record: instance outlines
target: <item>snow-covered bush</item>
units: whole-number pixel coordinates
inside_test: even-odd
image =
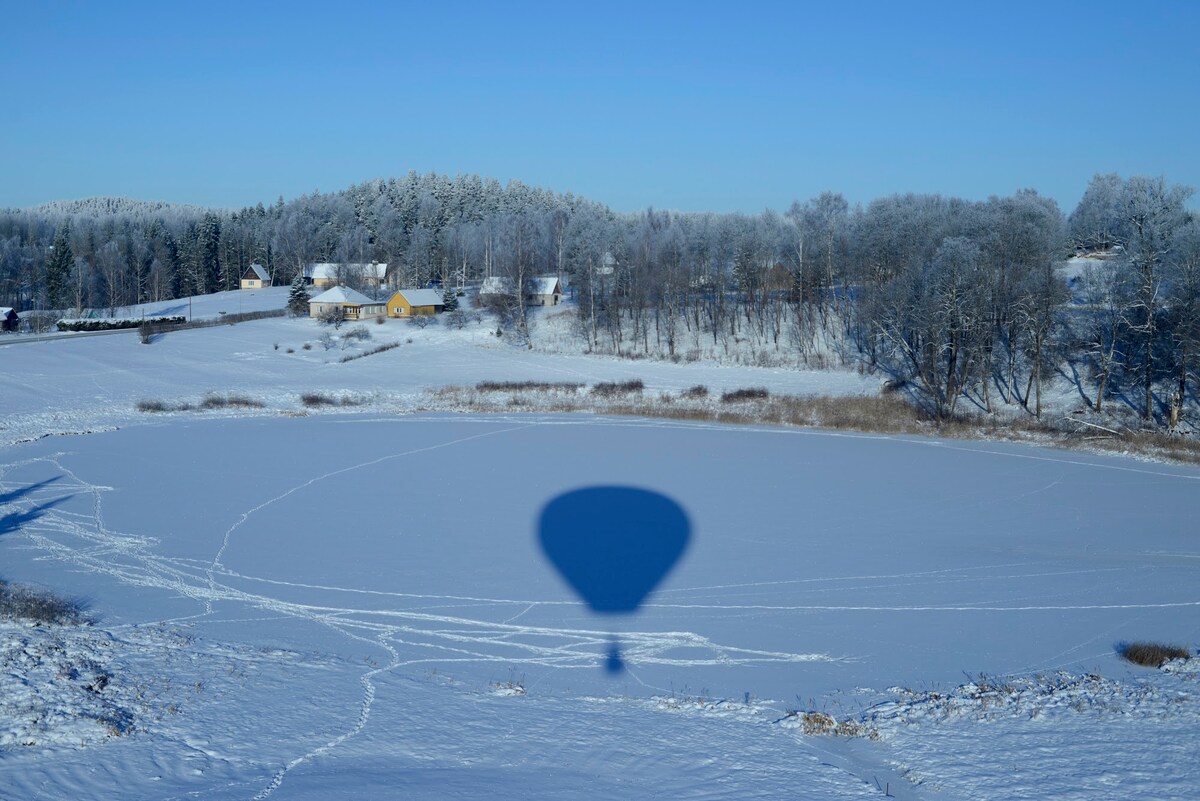
[[[182,316],[161,316],[163,317],[143,318],[66,319],[59,320],[56,324],[59,331],[79,332],[84,331],[101,331],[139,328],[147,325],[152,326],[178,325],[186,323],[186,318]]]
[[[1192,656],[1188,649],[1178,646],[1147,642],[1136,642],[1132,643],[1122,643],[1118,648],[1119,654],[1126,660],[1139,665],[1158,668],[1170,661],[1178,659],[1188,659]]]
[[[62,625],[79,623],[83,621],[84,604],[79,600],[63,598],[51,592],[13,585],[0,578],[0,619],[23,620],[37,623]]]

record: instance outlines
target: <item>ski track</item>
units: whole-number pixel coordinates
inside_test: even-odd
[[[389,659],[361,675],[362,699],[356,716],[338,736],[280,766],[253,799],[270,798],[293,769],[336,749],[367,727],[375,697],[375,676],[399,668],[429,663],[519,663],[565,669],[596,669],[604,660],[613,637],[610,632],[591,629],[519,625],[513,621],[540,606],[575,606],[574,602],[400,593],[283,581],[239,574],[222,563],[237,531],[259,511],[325,479],[387,461],[488,436],[518,431],[536,424],[526,422],[518,426],[486,432],[375,459],[318,475],[242,513],[224,533],[211,562],[156,554],[157,539],[114,531],[106,525],[103,498],[113,487],[90,482],[64,464],[65,452],[8,464],[0,474],[0,491],[10,490],[1,479],[14,469],[45,464],[52,466],[67,480],[40,488],[10,505],[22,512],[48,500],[78,495],[91,496],[87,514],[48,507],[22,529],[28,547],[80,569],[109,576],[132,587],[166,591],[196,601],[202,608],[197,614],[141,623],[179,624],[212,618],[217,603],[239,604],[282,618],[301,619],[331,629],[343,637],[385,650]],[[621,636],[622,652],[634,681],[655,691],[666,691],[646,684],[636,675],[636,665],[743,665],[767,662],[837,661],[824,654],[785,653],[722,645],[690,632],[630,632]],[[234,587],[232,581],[411,600],[422,604],[419,609],[371,609],[292,602]],[[498,621],[429,612],[447,601],[456,606],[522,607],[516,614]],[[669,655],[675,649],[707,652],[706,656],[685,659]]]
[[[369,723],[376,694],[375,678],[389,671],[429,663],[516,663],[563,669],[596,669],[603,661],[613,639],[610,631],[520,624],[516,621],[541,607],[577,605],[572,601],[408,593],[289,581],[239,573],[222,562],[238,531],[258,512],[326,479],[386,462],[495,435],[512,433],[540,425],[596,425],[720,429],[712,424],[622,420],[544,420],[490,415],[479,422],[508,421],[513,425],[373,459],[317,475],[241,513],[224,532],[211,561],[158,555],[158,539],[110,530],[105,521],[104,494],[114,488],[88,481],[64,464],[65,451],[0,466],[0,494],[21,489],[3,481],[14,470],[48,463],[65,478],[3,505],[0,509],[21,513],[55,500],[80,494],[91,498],[87,513],[48,507],[21,529],[28,547],[86,571],[107,575],[130,586],[170,592],[200,605],[198,613],[156,622],[170,624],[214,618],[216,604],[237,604],[264,614],[209,621],[214,623],[295,618],[328,628],[341,636],[385,651],[389,658],[359,676],[362,692],[359,707],[338,736],[281,764],[252,798],[258,801],[271,797],[293,769],[333,751],[361,733]],[[1007,613],[1190,608],[1200,606],[1200,600],[1127,604],[1032,604],[994,603],[928,605],[683,603],[688,594],[758,590],[786,585],[808,592],[853,592],[920,586],[1114,572],[1121,568],[1032,572],[1022,561],[993,564],[935,570],[822,577],[668,588],[648,608],[719,611],[882,612],[911,613],[940,612]],[[745,665],[770,662],[846,661],[826,654],[776,652],[722,645],[690,631],[623,632],[620,644],[631,680],[649,690],[667,691],[645,683],[638,674],[638,665]],[[1197,478],[1164,471],[929,442],[922,439],[872,437],[963,451],[1176,478]],[[351,604],[325,605],[288,601],[269,593],[271,587],[324,591],[351,599],[359,595],[411,604],[405,608],[372,609]],[[1064,658],[1080,663],[1109,652],[1107,632],[1070,646],[1023,672],[1062,666]],[[493,609],[497,620],[450,614],[448,610],[465,607]],[[774,435],[861,437],[840,432],[763,430]],[[679,648],[705,655],[686,659],[670,655]],[[235,587],[255,584],[262,592]],[[1050,490],[1056,482],[1028,494]],[[1196,554],[1173,554],[1194,559]]]

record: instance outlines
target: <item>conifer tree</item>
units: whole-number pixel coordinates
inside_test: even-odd
[[[66,226],[62,226],[57,233],[53,247],[53,252],[46,266],[46,300],[49,308],[58,309],[66,302],[66,292],[70,279],[70,272],[73,265],[74,255],[68,239]]]
[[[455,311],[458,307],[458,303],[456,291],[452,287],[448,287],[444,290],[443,297],[443,310],[446,312]]]
[[[309,306],[309,297],[302,273],[297,273],[291,284],[287,307],[289,314],[293,316],[303,316],[308,314]]]

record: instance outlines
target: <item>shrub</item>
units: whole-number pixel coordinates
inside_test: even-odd
[[[181,325],[187,322],[184,316],[162,316],[160,317],[124,319],[122,318],[82,319],[64,319],[57,321],[56,325],[59,331],[79,332],[84,331],[102,331],[141,328],[145,326],[162,326]]]
[[[399,341],[378,346],[370,350],[360,353],[346,355],[339,360],[342,364],[353,360],[380,353],[399,347]]]
[[[294,354],[295,352],[294,348],[289,347],[286,351],[287,354]]]
[[[323,347],[327,351],[333,348],[336,344],[334,336],[328,331],[324,331],[318,339],[318,341]]]
[[[700,400],[708,397],[709,389],[704,385],[695,385],[685,390],[681,393],[681,397],[687,399]]]
[[[346,340],[355,340],[364,341],[372,339],[372,334],[365,325],[359,325],[347,331],[342,337]]]
[[[768,398],[770,393],[766,388],[759,387],[755,388],[743,388],[723,393],[721,397],[721,403],[727,403],[741,402],[753,400],[763,400]]]
[[[477,390],[483,392],[528,391],[559,391],[574,392],[584,384],[567,382],[511,381],[482,381],[475,386]]]
[[[324,406],[344,406],[342,407],[362,405],[363,400],[349,396],[335,397],[322,393],[311,392],[307,393],[303,393],[300,397],[302,404],[308,407],[312,408]]]
[[[600,397],[615,397],[628,394],[639,393],[644,389],[644,383],[639,379],[634,379],[621,382],[602,382],[594,385],[590,394]]]
[[[172,407],[160,400],[154,399],[145,399],[137,402],[136,407],[138,411],[147,412],[164,412],[171,411]]]
[[[300,397],[302,404],[308,407],[316,407],[328,405],[335,405],[335,401],[330,396],[319,393],[303,393]]]
[[[804,734],[811,736],[832,736],[855,737],[865,736],[871,739],[878,739],[878,733],[866,728],[852,720],[839,721],[832,716],[823,712],[810,711],[801,713],[791,712],[789,717],[799,716]]]
[[[1123,643],[1118,646],[1117,651],[1126,660],[1139,665],[1158,668],[1170,661],[1178,659],[1189,659],[1192,654],[1184,647],[1146,642],[1135,642],[1133,643]]]
[[[305,342],[302,346],[302,350],[308,351],[312,349],[312,344],[308,342]]]
[[[203,398],[197,408],[204,410],[230,407],[253,408],[260,408],[264,407],[264,402],[242,395],[228,394],[223,396],[216,393],[210,393]]]
[[[323,325],[332,325],[335,330],[339,329],[344,319],[344,310],[339,306],[325,306],[319,314],[317,319]]]
[[[67,599],[50,592],[12,585],[0,578],[0,619],[23,620],[48,624],[77,624],[84,621],[85,604],[77,599]]]
[[[384,325],[386,321],[385,317],[382,315],[378,315],[374,318],[376,325]]]

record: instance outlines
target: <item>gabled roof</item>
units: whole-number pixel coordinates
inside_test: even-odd
[[[485,278],[479,291],[480,295],[492,294],[497,295],[514,295],[512,280],[507,278],[498,276],[493,276]]]
[[[335,286],[310,299],[309,303],[336,303],[360,306],[369,304],[382,305],[384,301],[376,301],[349,287]]]
[[[386,276],[388,263],[349,263],[345,264],[335,263],[316,263],[305,266],[304,271],[304,276],[309,279],[316,280],[336,280],[339,267],[344,267],[354,272],[359,273],[365,278],[372,278],[381,282]]]
[[[15,310],[11,307],[0,307],[0,317],[5,318],[9,317],[10,314],[15,315]]]
[[[444,306],[445,302],[443,294],[433,289],[402,289],[394,293],[402,296],[406,300],[410,306]]]
[[[527,291],[531,294],[542,295],[550,295],[562,291],[559,287],[559,279],[555,276],[539,276],[529,279],[528,287]]]
[[[270,277],[261,264],[254,263],[249,265],[242,277],[243,280],[252,277],[262,281],[269,281]],[[250,276],[252,272],[254,276]]]

